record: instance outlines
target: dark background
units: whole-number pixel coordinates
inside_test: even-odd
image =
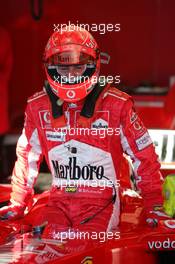
[[[104,35],[99,34],[99,32],[92,32],[94,36],[97,40],[102,51],[106,52],[111,56],[110,65],[102,65],[102,73],[113,75],[120,75],[123,84],[129,86],[138,86],[140,82],[146,80],[159,86],[169,86],[169,77],[175,74],[175,69],[174,65],[175,61],[175,2],[174,0],[115,0],[103,1],[99,0],[89,1],[76,0],[72,1],[48,0],[7,0],[0,2],[0,24],[6,28],[10,34],[11,38],[14,58],[13,69],[9,88],[10,94],[10,109],[11,129],[17,130],[22,123],[23,115],[27,97],[42,89],[44,77],[44,72],[42,66],[42,56],[45,45],[49,37],[53,32],[53,24],[67,23],[69,20],[73,23],[106,23],[121,24],[121,28],[120,32],[108,32]],[[40,19],[36,20],[32,15],[31,8],[32,2],[36,8],[39,4],[42,10]],[[37,7],[34,13],[38,13]]]

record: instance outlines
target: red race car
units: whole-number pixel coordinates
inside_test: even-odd
[[[158,227],[152,228],[144,224],[141,219],[142,211],[142,199],[134,190],[126,189],[122,195],[122,206],[121,221],[119,227],[114,233],[107,237],[104,233],[98,237],[98,241],[94,243],[93,238],[85,237],[85,234],[78,238],[76,243],[74,243],[75,249],[75,253],[70,254],[65,251],[66,246],[69,242],[65,234],[61,237],[51,239],[47,237],[48,231],[46,222],[39,226],[32,226],[33,220],[42,208],[47,203],[49,192],[47,191],[41,194],[34,196],[33,201],[28,212],[23,219],[12,221],[0,221],[0,263],[54,263],[75,264],[79,263],[84,264],[106,263],[110,264],[141,263],[170,263],[168,262],[160,262],[165,258],[165,254],[173,254],[175,247],[175,220],[171,219],[159,222]],[[4,193],[1,198],[4,204],[9,199],[10,187],[1,186],[0,189],[1,194]],[[86,244],[86,248],[80,247]],[[81,250],[76,250],[78,246]]]

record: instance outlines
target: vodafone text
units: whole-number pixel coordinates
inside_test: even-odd
[[[149,249],[153,250],[166,249],[175,249],[175,240],[170,240],[170,238],[165,239],[167,240],[161,241],[158,240],[154,241],[148,241],[148,245]]]

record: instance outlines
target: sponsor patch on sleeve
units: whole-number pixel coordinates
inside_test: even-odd
[[[137,120],[138,116],[134,108],[132,108],[130,112],[130,122],[131,124],[135,122]]]
[[[136,140],[136,144],[138,148],[138,150],[142,150],[152,144],[152,141],[150,136],[148,132],[146,132],[146,133]]]
[[[41,110],[43,111],[39,111],[39,116],[42,129],[51,129],[51,115],[49,111],[50,110]]]
[[[57,141],[61,142],[65,141],[65,136],[67,135],[63,132],[58,132],[46,131],[46,137],[48,141]]]

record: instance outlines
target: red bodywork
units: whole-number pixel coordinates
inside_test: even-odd
[[[165,96],[162,92],[162,94],[153,94],[154,93],[154,89],[151,90],[152,94],[149,95],[143,94],[138,94],[133,96],[135,103],[136,108],[142,120],[147,128],[151,129],[155,128],[156,129],[175,129],[175,103],[174,105],[175,97],[175,82],[170,88],[167,94]],[[158,90],[161,91],[161,88]]]
[[[129,194],[129,193],[122,196],[122,206],[121,223],[117,231],[120,232],[120,238],[116,239],[109,239],[105,242],[98,242],[94,247],[93,245],[86,248],[86,250],[80,251],[69,255],[61,253],[64,246],[64,242],[62,243],[58,240],[48,239],[45,237],[36,238],[31,235],[32,225],[32,221],[41,208],[47,203],[49,192],[34,196],[34,204],[27,215],[22,219],[14,221],[2,222],[0,224],[0,257],[1,261],[5,260],[5,263],[47,263],[52,264],[56,263],[73,264],[81,263],[86,264],[99,263],[118,264],[139,263],[146,264],[159,263],[159,258],[158,253],[163,250],[172,250],[175,246],[175,229],[171,229],[165,226],[165,222],[160,222],[158,228],[151,228],[141,223],[142,199]],[[6,194],[10,194],[10,189],[7,188]],[[4,187],[0,187],[0,191],[5,189]]]
[[[175,174],[175,157],[174,142],[169,144],[173,145],[171,149],[167,144],[170,139],[171,142],[171,136],[169,137],[170,134],[174,134],[172,135],[175,136],[175,103],[174,105],[175,97],[175,82],[170,88],[167,94],[163,94],[164,88],[158,88],[157,91],[161,94],[157,94],[156,90],[148,88],[148,91],[143,94],[139,93],[134,95],[133,97],[135,104],[136,109],[143,122],[148,129],[155,129],[158,131],[152,132],[156,135],[152,138],[154,142],[157,147],[157,153],[162,166],[161,165],[162,170],[161,171],[164,178],[169,174]],[[170,154],[171,158],[162,160],[162,155],[163,157],[166,151],[168,157]],[[163,146],[162,141],[168,139],[167,143]],[[172,152],[172,157],[170,153],[170,152]],[[153,136],[151,133],[151,137]],[[150,95],[149,93],[150,90]]]

